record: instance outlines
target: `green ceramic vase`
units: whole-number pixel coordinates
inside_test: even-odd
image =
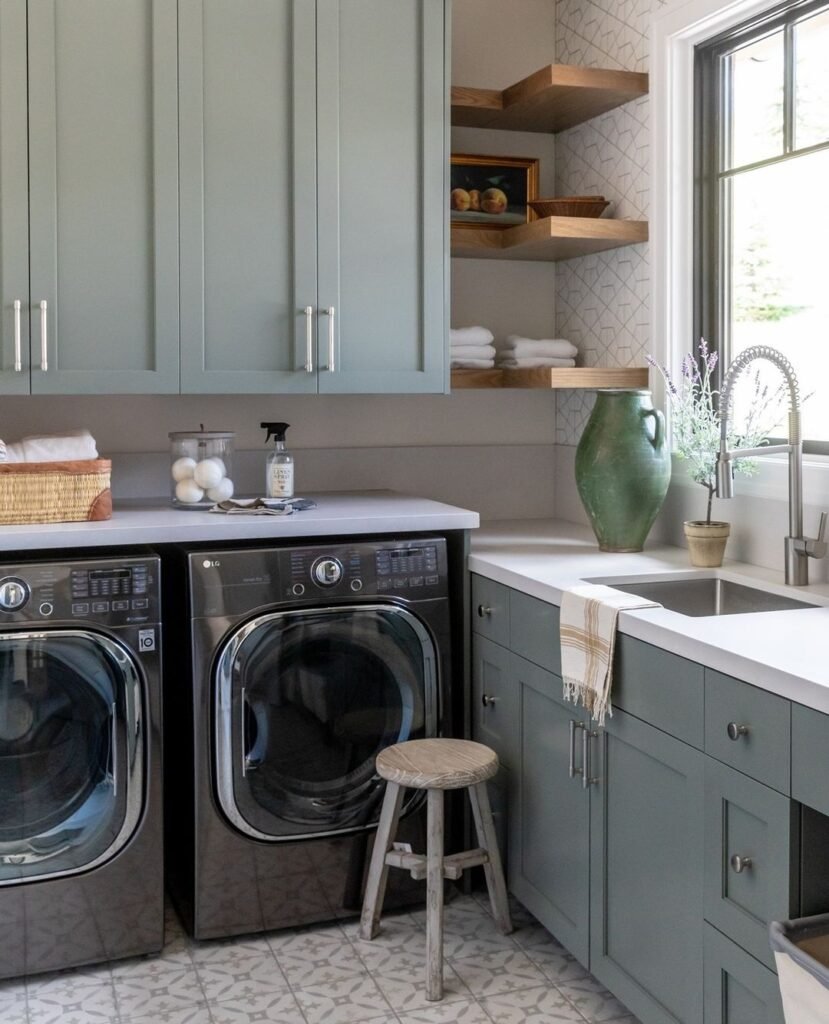
[[[663,414],[653,407],[650,391],[639,389],[609,389],[598,391],[596,403],[577,449],[575,468],[578,491],[602,551],[631,552],[641,551],[667,493],[671,474],[671,459],[666,440]]]

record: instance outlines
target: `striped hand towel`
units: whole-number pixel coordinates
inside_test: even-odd
[[[603,585],[579,584],[563,592],[560,613],[560,635],[562,672],[565,699],[580,704],[589,710],[594,721],[603,726],[606,714],[612,715],[610,696],[617,620],[620,611],[660,606],[656,603]]]

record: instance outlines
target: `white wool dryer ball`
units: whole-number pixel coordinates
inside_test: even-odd
[[[222,477],[227,477],[227,468],[225,464],[222,459],[217,456],[211,456],[212,461],[215,462],[221,471]]]
[[[196,467],[196,462],[193,458],[187,457],[181,457],[172,464],[171,470],[172,476],[175,481],[180,481],[192,478]]]
[[[234,486],[232,480],[225,476],[216,486],[207,490],[207,497],[211,500],[218,503],[227,500],[232,497],[234,490]]]
[[[197,485],[204,489],[208,489],[218,486],[224,477],[224,471],[223,466],[215,459],[211,458],[207,458],[198,462],[195,468],[193,476]]]
[[[176,499],[184,504],[194,504],[200,502],[203,498],[204,492],[191,477],[178,482],[175,489]]]

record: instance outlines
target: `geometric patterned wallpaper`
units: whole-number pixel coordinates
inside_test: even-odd
[[[584,365],[641,366],[650,348],[650,269],[647,243],[558,263],[556,269],[556,336],[568,338],[579,347]],[[611,201],[610,216],[632,219],[649,218],[649,99],[643,97],[556,136],[556,195],[602,193]],[[665,5],[665,0],[556,0],[556,62],[585,66],[648,71],[650,22],[653,14]],[[557,392],[556,441],[560,444],[576,445],[592,407],[592,394],[576,391]]]

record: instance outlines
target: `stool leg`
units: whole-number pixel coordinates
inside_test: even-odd
[[[368,872],[360,924],[360,934],[363,939],[370,940],[376,936],[384,898],[389,868],[384,860],[394,840],[400,814],[404,792],[403,787],[388,781],[385,793]]]
[[[488,853],[488,861],[484,866],[485,875],[493,917],[500,930],[506,935],[513,931],[503,871],[486,784],[480,783],[467,789],[480,845]]]
[[[430,1001],[443,999],[443,910],[444,888],[444,797],[441,789],[429,789],[427,795],[427,917],[426,921],[427,933],[426,997]]]

